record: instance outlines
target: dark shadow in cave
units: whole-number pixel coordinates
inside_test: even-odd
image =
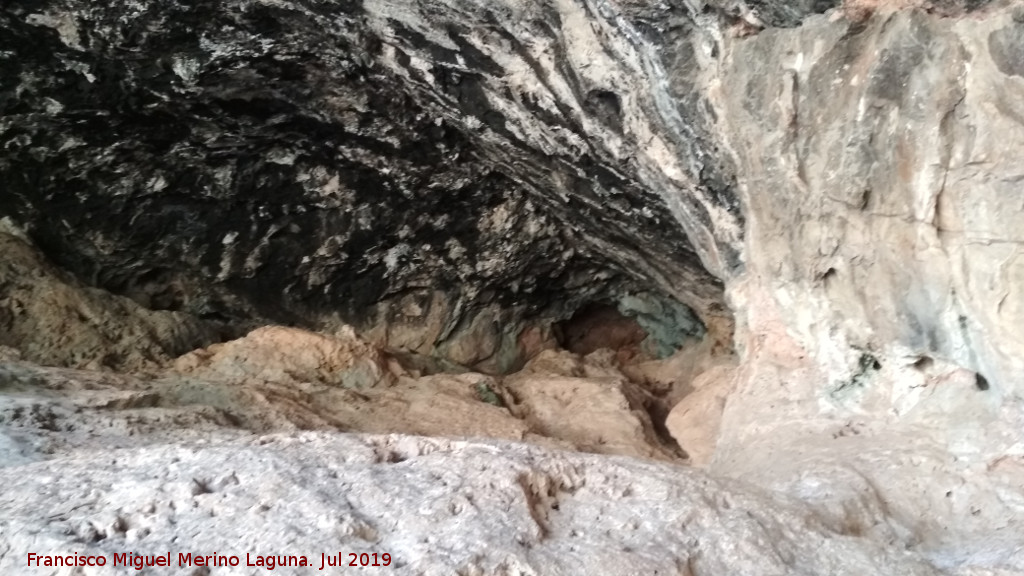
[[[561,347],[575,354],[586,355],[603,348],[615,351],[620,361],[627,362],[643,354],[641,343],[648,337],[647,332],[640,326],[636,319],[625,316],[613,305],[605,303],[591,303],[580,308],[568,319],[557,323],[552,327],[555,337]]]

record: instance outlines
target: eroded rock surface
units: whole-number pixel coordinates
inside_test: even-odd
[[[41,307],[19,317],[0,306],[0,327],[12,326],[0,349],[6,385],[0,450],[10,455],[10,550],[23,551],[28,534],[48,534],[54,550],[102,533],[97,545],[164,546],[142,516],[104,517],[106,500],[85,503],[89,514],[58,510],[54,527],[26,514],[44,495],[32,474],[45,478],[62,507],[73,484],[61,469],[133,503],[164,486],[144,474],[181,452],[206,493],[187,483],[182,519],[227,540],[218,521],[185,516],[206,506],[247,519],[256,500],[294,498],[303,514],[339,491],[365,500],[339,503],[341,528],[317,515],[324,530],[273,527],[256,538],[332,543],[328,535],[393,545],[419,573],[545,573],[545,567],[613,574],[1024,574],[1024,450],[1020,374],[1024,371],[1021,178],[1024,13],[1010,1],[842,2],[579,0],[268,2],[236,0],[215,5],[38,0],[0,8],[0,214],[81,279],[132,298],[69,296],[5,281]],[[19,358],[75,367],[84,362],[35,327],[75,328],[71,349],[102,359],[107,347],[133,359],[119,335],[95,336],[106,317],[51,321],[47,309],[76,311],[94,302],[125,317],[147,363],[168,357],[163,321],[193,316],[233,327],[270,318],[320,330],[272,328],[186,356],[173,368],[149,376],[40,368]],[[663,463],[551,452],[510,444],[346,437],[337,430],[518,439],[568,449],[670,458],[672,437],[709,475]],[[554,350],[552,326],[592,304],[636,320],[596,325],[580,343],[621,343],[582,358]],[[263,458],[269,487],[215,472]],[[646,339],[659,342],[658,361],[641,358]],[[123,465],[101,457],[111,447],[125,448]],[[282,432],[260,448],[252,433]],[[366,503],[372,493],[400,510]]]
[[[26,240],[8,232],[0,221],[0,346],[16,347],[24,359],[51,365],[71,367],[104,367],[123,370],[137,370],[155,366],[173,357],[216,340],[221,336],[217,325],[200,321],[184,312],[154,311],[140,306],[130,299],[112,295],[105,291],[84,286],[80,281],[53,266]]]
[[[674,446],[658,439],[650,416],[645,407],[645,395],[643,389],[626,378],[613,363],[589,357],[583,359],[564,352],[544,351],[521,371],[504,379],[502,384],[511,412],[522,418],[541,434],[567,441],[587,451],[665,459],[683,455],[673,453]]]
[[[544,445],[604,453],[680,459],[683,453],[669,449],[655,434],[643,401],[643,389],[625,378],[610,349],[584,358],[568,353],[543,352],[520,373],[506,379],[473,372],[423,374],[423,358],[387,352],[359,338],[350,326],[329,334],[276,326],[258,328],[241,338],[198,349],[172,360],[152,358],[141,372],[122,373],[46,368],[30,361],[40,354],[66,346],[67,332],[39,331],[19,341],[30,354],[8,347],[0,347],[1,424],[9,432],[4,449],[13,461],[46,457],[66,450],[134,445],[151,436],[153,442],[172,441],[177,423],[187,424],[189,438],[222,425],[259,433],[313,429],[526,440]],[[178,313],[145,311],[129,300],[73,284],[60,286],[60,299],[42,297],[34,300],[33,320],[49,322],[65,318],[66,302],[88,302],[98,311],[90,317],[75,317],[70,336],[102,330],[111,314],[131,310],[141,318],[184,315]],[[16,264],[28,258],[40,269],[8,267],[13,285],[31,285],[49,266],[22,240],[10,239],[17,249],[0,255]],[[125,345],[122,340],[89,342],[95,348],[75,349],[91,368],[102,367],[99,362]],[[45,291],[50,285],[39,281],[38,288]],[[28,332],[12,331],[12,339]]]
[[[241,555],[243,566],[226,573],[256,573],[264,568],[244,568],[245,553],[306,555],[320,567],[320,553],[389,553],[394,563],[391,567],[360,569],[369,574],[645,574],[668,573],[757,575],[822,574],[838,575],[889,574],[935,576],[942,573],[895,547],[881,547],[863,536],[833,532],[798,502],[768,496],[739,483],[713,479],[698,471],[659,463],[548,451],[519,444],[451,441],[397,436],[362,437],[308,433],[232,440],[216,437],[204,442],[119,451],[116,460],[82,455],[1,470],[0,518],[1,570],[17,574],[28,551],[111,555],[129,549],[145,554],[186,551]],[[311,568],[275,568],[274,574],[307,574]],[[25,473],[45,481],[44,488],[18,481]],[[132,568],[107,569],[94,574],[129,574]],[[179,574],[181,569],[156,569],[146,573]],[[184,532],[196,540],[181,542]],[[40,527],[40,515],[51,519]]]
[[[582,2],[456,2],[425,5],[386,1],[333,3],[237,1],[197,5],[167,0],[146,4],[50,0],[5,6],[2,11],[0,110],[0,173],[5,189],[0,205],[59,264],[105,288],[133,296],[152,308],[187,311],[204,318],[273,320],[320,326],[336,317],[364,329],[393,324],[441,346],[489,306],[496,306],[505,337],[514,339],[523,318],[566,316],[581,304],[644,289],[683,301],[726,340],[732,328],[717,275],[736,266],[739,212],[728,167],[690,132],[707,133],[705,108],[668,103],[664,71],[640,36],[664,37],[645,22],[668,17],[684,28],[665,38],[686,60],[694,56],[684,29],[693,25],[679,7],[630,6],[625,18]],[[693,69],[673,90],[693,94]],[[441,330],[431,335],[431,316],[441,319]]]
[[[818,501],[838,517],[873,492],[879,495],[884,511],[911,527],[904,540],[946,566],[986,558],[991,564],[1024,570],[1024,558],[1014,544],[1024,525],[1022,482],[996,470],[1020,459],[1020,378],[1024,348],[1017,311],[1024,299],[1019,232],[1022,228],[1018,175],[1021,153],[1020,94],[1024,86],[1015,74],[1006,47],[1021,38],[1020,9],[991,6],[971,17],[947,18],[917,10],[882,14],[859,24],[816,16],[796,30],[771,30],[734,42],[727,53],[719,99],[739,168],[747,212],[746,273],[730,283],[730,296],[742,325],[737,342],[744,358],[725,408],[711,470],[759,480]]]
[[[657,437],[640,387],[628,381],[614,365],[563,354],[555,364],[543,369],[543,354],[536,365],[504,380],[473,372],[419,376],[406,372],[398,362],[354,337],[325,336],[295,329],[260,328],[244,338],[185,355],[163,370],[140,376],[42,367],[22,360],[12,351],[0,367],[0,432],[4,437],[3,455],[7,465],[50,457],[80,448],[97,450],[175,441],[179,430],[184,438],[200,437],[219,428],[256,433],[303,430],[325,430],[464,438],[483,437],[525,441],[570,450],[676,460],[686,456],[667,439]]]

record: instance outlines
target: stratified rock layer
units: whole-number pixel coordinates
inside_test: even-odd
[[[321,326],[335,316],[359,326],[409,325],[429,334],[431,313],[443,320],[430,345],[441,345],[488,306],[496,307],[508,338],[525,316],[566,316],[588,300],[612,300],[629,291],[651,290],[691,305],[724,341],[732,329],[717,276],[738,265],[739,209],[726,156],[713,154],[705,110],[696,93],[671,103],[693,89],[692,74],[677,73],[671,91],[649,45],[634,41],[641,34],[662,39],[661,31],[637,27],[649,18],[671,17],[683,27],[663,41],[691,59],[685,11],[646,7],[624,20],[582,2],[410,4],[406,2],[267,2],[244,0],[203,5],[165,0],[148,3],[47,0],[0,9],[0,146],[0,213],[12,216],[51,257],[83,278],[154,308],[187,311],[204,318],[236,321],[254,318]]]

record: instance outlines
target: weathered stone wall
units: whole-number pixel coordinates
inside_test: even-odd
[[[1020,257],[1021,201],[1017,188],[1019,150],[1024,139],[1016,95],[1024,85],[1012,68],[1024,40],[1024,29],[1007,10],[976,19],[948,20],[918,12],[904,12],[874,19],[857,31],[847,23],[815,18],[798,31],[769,31],[733,44],[721,92],[729,123],[730,146],[740,160],[741,185],[748,208],[747,261],[753,275],[775,294],[783,307],[797,311],[790,324],[805,344],[822,351],[824,361],[837,364],[850,359],[830,355],[844,347],[905,357],[908,362],[927,355],[938,355],[986,376],[997,394],[1015,391],[1021,368],[1024,271]]]
[[[1019,9],[995,5],[958,19],[919,10],[879,13],[863,23],[817,15],[791,31],[772,29],[728,42],[715,99],[730,149],[737,160],[738,184],[746,211],[745,272],[728,282],[744,362],[730,377],[716,381],[713,397],[727,397],[711,467],[719,472],[749,478],[819,503],[820,509],[851,530],[873,531],[878,518],[898,527],[909,546],[951,565],[988,553],[994,561],[1019,568],[1020,560],[991,527],[1004,526],[1015,535],[1024,507],[1003,495],[1019,490],[1020,378],[1024,346],[1021,334],[1024,279],[1021,256],[1022,202],[1018,184],[1023,135],[1021,120],[1022,79],[1015,71],[1024,36]]]

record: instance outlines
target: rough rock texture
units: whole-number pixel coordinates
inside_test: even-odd
[[[143,476],[170,450],[159,443],[195,438],[174,429],[325,430],[480,435],[584,447],[657,456],[667,432],[710,474],[648,463],[565,454],[587,483],[486,479],[492,463],[463,452],[440,463],[431,484],[414,484],[401,466],[422,456],[420,449],[387,453],[373,470],[345,485],[352,493],[415,493],[419,505],[365,513],[390,520],[375,534],[437,573],[546,573],[517,563],[565,567],[563,573],[792,574],[1024,574],[1024,389],[1024,274],[1020,152],[1024,147],[1024,11],[1010,1],[843,2],[583,0],[231,1],[213,5],[35,0],[0,9],[0,212],[79,278],[129,296],[146,308],[185,311],[235,324],[270,318],[324,329],[295,357],[223,347],[195,355],[155,380],[88,373],[65,397],[4,348],[2,365],[37,375],[3,397],[14,416],[2,448],[21,459],[8,473],[18,496],[4,502],[17,534],[53,533],[55,550],[77,537],[29,515],[45,478],[86,470],[102,492],[116,473]],[[680,345],[706,329],[708,339],[656,366],[617,367],[615,350],[579,362],[548,351],[507,381],[475,373],[421,375],[466,366],[504,373],[551,344],[549,320],[568,320],[586,303],[633,311],[647,335]],[[106,387],[146,424],[128,441],[114,424],[96,441],[131,448],[119,466],[59,424],[110,413],[79,409],[92,387]],[[452,493],[465,477],[482,484],[473,501],[529,502],[504,533],[492,513],[441,525],[429,502],[453,514]],[[359,365],[354,359],[323,363],[322,350],[347,321],[389,351],[365,358],[373,368],[352,381],[332,369]],[[328,463],[305,475],[302,453],[276,464],[282,488],[312,508],[356,506],[316,488]],[[559,485],[578,495],[606,485],[625,477],[620,498],[561,533]],[[361,441],[331,433],[309,441],[333,446],[332,458],[359,457]],[[739,500],[722,476],[759,485],[774,503]],[[222,441],[246,461],[273,450],[238,447],[253,440],[235,431]],[[277,347],[297,333],[274,328],[251,341]],[[265,541],[307,538],[308,527],[268,533]],[[539,450],[501,445],[515,463]],[[48,480],[60,502],[76,481]],[[619,522],[620,504],[638,511],[636,525]],[[27,448],[53,441],[51,463]],[[217,512],[251,510],[251,494]],[[708,357],[734,345],[737,362]],[[691,307],[704,328],[686,331],[688,312]],[[153,405],[152,386],[174,391]],[[63,413],[30,408],[71,402]],[[671,512],[694,498],[693,514]]]
[[[198,350],[178,358],[173,363],[174,370],[186,376],[238,385],[254,382],[263,382],[286,386],[307,382],[318,382],[330,386],[358,389],[388,384],[394,375],[387,371],[387,360],[378,350],[358,339],[350,329],[334,336],[314,334],[303,330],[278,327],[265,327],[251,332],[244,338]]]
[[[150,385],[180,404],[209,404],[232,415],[249,430],[336,429],[377,433],[396,432],[434,436],[472,437],[481,436],[521,440],[533,436],[530,426],[515,417],[497,401],[488,402],[487,393],[500,389],[496,380],[483,374],[469,373],[418,377],[408,374],[395,359],[389,358],[352,335],[324,336],[300,330],[269,327],[252,332],[244,338],[192,353],[176,360],[170,372]]]
[[[81,455],[0,470],[0,481],[7,487],[0,496],[0,568],[6,573],[29,573],[22,562],[28,553],[112,555],[129,549],[142,554],[178,553],[240,555],[240,569],[213,568],[210,573],[265,574],[265,568],[245,568],[245,555],[307,555],[316,568],[277,567],[273,574],[306,574],[320,567],[320,554],[377,553],[389,553],[392,567],[358,569],[367,574],[685,574],[786,575],[795,574],[932,576],[942,574],[899,548],[881,548],[865,537],[834,532],[796,501],[771,497],[739,483],[712,479],[701,472],[664,464],[557,452],[508,443],[458,442],[397,436],[360,437],[306,433],[239,440],[213,439],[199,443],[122,450],[115,459]],[[92,570],[96,575],[136,573],[132,568]],[[182,568],[156,569],[147,574],[182,574]],[[42,485],[20,482],[26,473],[40,479]],[[41,516],[51,519],[44,527],[38,524]]]
[[[491,303],[499,307],[502,325],[535,315],[563,316],[589,300],[609,300],[630,290],[645,289],[684,301],[725,340],[732,329],[716,277],[738,264],[739,210],[727,157],[707,148],[707,111],[693,91],[695,50],[685,32],[694,25],[680,7],[627,5],[623,17],[581,1],[540,3],[268,2],[248,0],[203,4],[164,0],[148,3],[44,0],[5,6],[0,12],[0,142],[5,152],[0,158],[0,214],[10,215],[55,261],[100,286],[139,298],[145,305],[219,319],[259,318],[318,325],[335,316],[364,328],[388,324],[419,326],[441,296],[442,329],[431,344],[442,344]],[[640,35],[664,39],[685,66],[669,77]],[[674,24],[669,33],[646,23],[666,19]]]
[[[610,360],[545,353],[520,373],[503,380],[473,372],[422,376],[349,333],[329,336],[289,328],[263,327],[240,339],[198,350],[176,359],[167,369],[137,375],[45,368],[22,360],[18,352],[8,349],[0,359],[0,459],[15,463],[86,447],[105,448],[175,440],[175,427],[189,428],[188,438],[222,426],[259,433],[301,430],[335,430],[454,437],[485,437],[527,441],[547,446],[601,453],[680,460],[684,455],[657,436],[645,407],[643,390],[627,380]]]
[[[873,20],[867,28],[851,36],[849,24],[817,20],[786,36],[769,32],[735,45],[730,60],[760,63],[757,67],[732,65],[723,79],[722,104],[728,106],[731,146],[744,165],[750,210],[748,250],[752,282],[765,282],[784,308],[801,307],[790,323],[805,340],[826,351],[841,350],[847,357],[833,359],[836,375],[853,348],[870,352],[899,347],[905,357],[936,354],[985,375],[996,389],[1013,389],[1014,376],[1024,368],[1020,355],[1024,342],[1016,331],[1024,322],[1024,301],[1019,297],[1024,275],[1019,253],[1020,205],[1016,162],[1024,132],[1017,121],[1015,93],[1022,85],[1011,63],[1019,58],[1024,27],[1007,10],[982,19],[945,20],[916,12],[904,12]]]
[[[138,377],[72,370],[44,368],[28,363],[8,359],[0,370],[0,431],[3,461],[11,463],[39,459],[77,449],[105,449],[201,437],[217,429],[261,433],[302,430],[341,430],[377,433],[397,432],[430,436],[483,437],[523,440],[572,449],[574,445],[532,433],[530,425],[481,397],[481,391],[499,388],[495,382],[480,374],[431,376],[418,379],[405,378],[394,387],[353,391],[317,380],[276,382],[254,379],[233,381],[221,372],[197,370],[185,375],[175,372],[147,377]]]
[[[666,459],[681,456],[673,453],[673,446],[661,444],[645,406],[643,389],[628,380],[612,363],[590,358],[582,359],[567,353],[545,351],[533,360],[521,371],[504,379],[502,389],[507,392],[508,404],[512,413],[528,422],[533,429],[544,435],[565,440],[586,451]]]
[[[102,363],[123,349],[140,355],[155,346],[142,339],[134,348],[123,341],[150,318],[183,317],[181,313],[145,311],[130,300],[73,284],[61,284],[45,274],[54,272],[24,241],[0,235],[12,249],[0,253],[0,268],[6,271],[7,286],[34,286],[38,293],[13,292],[7,302],[32,304],[31,314],[22,314],[6,336],[25,350],[0,346],[0,421],[16,433],[4,442],[14,460],[82,446],[64,446],[60,430],[78,430],[81,438],[94,438],[98,445],[133,443],[122,436],[152,435],[169,423],[188,422],[195,433],[226,424],[253,432],[316,429],[458,437],[488,437],[530,441],[551,446],[605,453],[679,459],[683,454],[668,449],[655,435],[645,406],[643,389],[625,378],[609,349],[584,358],[568,353],[541,353],[524,371],[506,380],[472,372],[424,374],[424,358],[386,352],[358,338],[350,326],[328,335],[278,326],[261,327],[240,338],[189,352],[171,361],[153,357],[136,367],[126,362],[115,366],[133,373],[105,374],[89,370],[53,370],[29,362],[43,356],[60,365],[66,351],[91,368],[109,368]],[[69,303],[86,303],[93,311],[88,317],[68,316]],[[105,330],[123,338],[105,341],[94,337]],[[31,331],[20,328],[28,320],[44,328]],[[555,395],[555,382],[572,384]],[[112,316],[127,324],[109,326]],[[157,439],[171,441],[170,431]]]
[[[678,445],[685,448],[690,464],[703,467],[709,465],[713,459],[721,432],[722,418],[726,402],[735,389],[734,370],[726,366],[715,366],[703,372],[689,383],[689,390],[678,402],[667,402],[670,409],[664,419],[664,427]]]
[[[898,518],[909,529],[900,539],[945,567],[973,563],[1024,570],[1019,543],[1024,525],[1023,479],[1007,471],[1021,462],[1022,299],[1020,163],[1022,79],[1016,67],[1024,34],[1020,10],[991,7],[976,16],[952,19],[913,10],[882,15],[857,25],[838,19],[810,18],[798,30],[771,30],[732,42],[724,57],[716,100],[728,125],[729,148],[736,155],[747,218],[746,273],[730,282],[730,297],[740,325],[737,343],[743,358],[724,411],[711,470],[752,479],[816,502],[840,524],[851,509]]]
[[[124,297],[114,296],[102,290],[86,287],[65,272],[56,269],[23,239],[8,233],[0,221],[0,346],[15,346],[25,359],[56,366],[82,367],[86,366],[130,370],[154,367],[160,362],[211,342],[220,336],[216,326],[179,312],[149,310]]]
[[[749,25],[757,27],[771,26],[792,27],[800,24],[807,15],[818,13],[822,13],[841,4],[848,3],[841,0],[684,0],[695,10],[706,10],[713,7],[718,10],[729,20],[740,20]]]

